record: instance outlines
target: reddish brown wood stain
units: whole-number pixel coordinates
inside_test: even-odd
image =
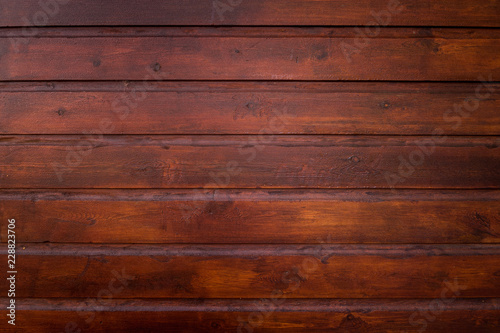
[[[500,150],[500,1],[496,0],[359,0],[263,0],[169,1],[21,0],[0,2],[0,258],[7,263],[7,220],[16,218],[17,266],[16,294],[17,302],[16,330],[6,323],[8,298],[0,298],[0,332],[498,332],[500,325]],[[0,282],[2,293],[8,290],[7,279]]]

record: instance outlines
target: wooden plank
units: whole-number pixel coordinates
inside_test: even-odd
[[[457,137],[435,136],[428,137],[354,136],[272,136],[105,136],[95,133],[86,136],[5,136],[0,141],[0,187],[5,188],[247,188],[452,188],[497,189],[500,184],[500,161],[498,137]],[[103,124],[104,129],[113,122]]]
[[[15,83],[0,84],[0,110],[4,116],[0,118],[0,134],[79,134],[88,133],[98,128],[100,119],[111,119],[116,126],[101,130],[106,134],[256,134],[269,125],[270,118],[279,117],[279,123],[273,134],[378,134],[431,135],[437,127],[448,135],[500,135],[500,84],[452,83],[331,82],[327,83],[251,82],[68,82],[40,83]]]
[[[226,25],[350,25],[413,26],[472,26],[499,27],[500,5],[496,0],[487,1],[421,0],[360,0],[356,1],[342,0],[256,0],[252,1],[232,0],[211,1],[183,0],[163,1],[159,0],[137,1],[108,0],[104,3],[97,0],[62,0],[50,1],[20,0],[15,2],[4,0],[0,2],[3,9],[0,13],[0,26],[46,25],[65,26],[98,25]]]
[[[327,330],[342,332],[380,332],[395,331],[418,332],[425,328],[425,332],[442,332],[447,330],[466,333],[483,332],[495,332],[499,316],[499,299],[470,299],[456,298],[450,299],[372,300],[354,299],[336,300],[314,299],[290,299],[273,296],[263,300],[235,300],[229,299],[207,300],[150,300],[94,299],[87,301],[76,299],[19,299],[16,327],[26,332],[74,332],[88,330],[94,332],[108,332],[112,331],[129,332],[151,331],[172,332],[217,332],[224,331],[249,332],[284,332],[323,332]],[[6,299],[0,299],[1,309],[0,314],[5,315]]]
[[[172,190],[168,191],[66,190],[62,193],[30,190],[20,191],[3,191],[0,195],[0,220],[17,219],[17,242],[86,243],[181,243],[230,244],[245,243],[267,244],[306,243],[317,244],[342,243],[500,243],[500,191],[450,191],[400,190],[395,193],[387,190],[354,191],[338,190],[222,190],[212,191]],[[3,242],[7,242],[7,223],[0,225]]]
[[[132,245],[44,244],[18,244],[16,269],[24,275],[16,281],[16,297],[48,298],[69,297],[85,298],[104,293],[100,291],[121,280],[126,286],[119,294],[119,298],[266,298],[274,292],[279,292],[291,298],[438,298],[451,289],[459,297],[498,297],[500,293],[500,278],[497,265],[500,255],[499,245],[264,245],[174,245],[167,246],[153,245]],[[6,260],[7,248],[0,251],[2,259]],[[7,291],[7,279],[0,286]]]
[[[498,39],[498,28],[470,28],[461,26],[457,28],[423,27],[399,27],[381,28],[371,32],[365,30],[369,28],[357,27],[317,26],[313,27],[303,26],[283,26],[279,27],[267,26],[233,26],[229,27],[219,26],[151,26],[143,27],[129,26],[107,27],[92,26],[92,27],[79,26],[70,28],[62,27],[37,27],[36,34],[26,36],[26,29],[14,28],[0,28],[0,38],[15,38],[10,42],[20,47],[24,42],[16,39],[36,36],[38,38],[69,38],[86,37],[90,38],[115,37],[133,37],[137,38],[152,37],[227,37],[250,38],[278,38],[282,37],[309,38],[313,37],[334,38],[364,38],[363,34],[370,38],[379,38],[442,39],[462,39],[466,40],[475,39]]]
[[[433,37],[408,38],[408,36],[387,38],[377,37],[362,39],[358,37],[241,37],[221,36],[215,37],[197,36],[195,32],[188,37],[109,37],[93,38],[87,37],[65,38],[0,38],[1,57],[0,80],[285,80],[368,80],[372,81],[387,80],[416,81],[476,81],[483,77],[497,79],[500,75],[500,47],[498,32],[484,32],[490,38],[437,39]]]

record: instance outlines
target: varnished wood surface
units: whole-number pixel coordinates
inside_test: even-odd
[[[436,137],[346,136],[124,136],[106,136],[92,134],[85,136],[5,136],[0,142],[1,169],[0,186],[4,188],[246,188],[468,188],[487,188],[498,189],[500,182],[500,157],[497,137],[450,137],[441,135]]]
[[[227,245],[223,246],[193,245],[137,245],[19,244],[17,269],[25,274],[17,283],[17,297],[49,298],[58,297],[74,297],[83,298],[98,294],[102,288],[119,275],[126,280],[126,287],[120,293],[121,298],[266,298],[276,289],[294,298],[430,298],[441,297],[443,289],[453,283],[462,297],[498,297],[500,293],[500,280],[497,263],[500,258],[499,245],[321,245]],[[7,282],[2,282],[1,286],[7,287]]]
[[[492,76],[495,81],[500,75],[500,61],[498,57],[500,47],[498,31],[480,31],[488,38],[464,37],[447,39],[407,36],[390,38],[374,36],[362,45],[357,41],[354,28],[346,28],[353,37],[292,37],[232,36],[222,33],[217,36],[197,36],[197,30],[188,37],[77,37],[73,38],[51,37],[38,37],[0,38],[0,54],[3,65],[0,69],[0,80],[253,80],[361,80],[382,81],[387,80],[416,81],[478,81],[482,77]]]
[[[129,300],[117,299],[107,300],[89,299],[87,304],[78,299],[21,299],[19,319],[24,332],[61,332],[81,329],[96,332],[108,332],[112,331],[129,332],[153,331],[170,332],[283,332],[323,332],[327,330],[335,332],[384,332],[393,331],[418,332],[424,328],[426,332],[441,332],[449,330],[462,333],[495,332],[498,325],[499,299],[465,299],[461,298],[445,299],[438,303],[441,308],[432,312],[436,303],[436,299],[407,299],[401,300],[387,299],[369,300],[351,299],[339,300],[282,298],[275,295],[266,299],[238,300],[225,299],[209,300]],[[6,304],[4,299],[0,299],[0,304]]]
[[[38,83],[18,82],[0,83],[0,108],[4,116],[0,118],[0,134],[82,134],[98,130],[103,134],[267,134],[265,130],[272,134],[358,134],[431,135],[438,130],[450,135],[500,135],[500,85],[495,83],[411,83],[323,82],[319,83],[303,82],[55,82]],[[112,126],[100,128],[97,120],[107,119],[113,122]]]
[[[462,191],[399,190],[395,193],[389,190],[215,190],[163,190],[66,190],[62,192],[25,190],[21,191],[3,191],[0,195],[0,218],[5,220],[14,215],[18,221],[18,242],[83,243],[207,243],[217,244],[260,243],[310,243],[315,244],[348,243],[500,243],[500,192],[495,190],[485,191],[472,190]],[[7,226],[2,224],[2,241],[6,242]]]
[[[111,25],[121,26],[126,25],[259,25],[269,26],[298,25],[326,26],[335,25],[427,26],[470,26],[499,27],[500,5],[497,0],[460,1],[448,0],[435,1],[431,0],[363,0],[359,1],[339,0],[256,0],[252,1],[236,0],[205,1],[189,0],[162,1],[158,0],[137,1],[133,0],[110,0],[103,2],[96,0],[58,0],[59,6],[43,7],[37,1],[27,0],[10,1],[1,0],[0,26],[25,26],[27,21],[34,21],[54,26]],[[47,18],[36,16],[39,11],[46,12]]]
[[[6,324],[6,297],[0,299],[0,332],[362,332],[497,332],[500,325],[500,241],[500,104],[500,0],[388,0],[243,0],[189,1],[0,0],[0,227],[0,259],[7,262],[7,220],[16,219],[16,271],[17,325]],[[3,297],[10,286],[5,278],[0,283]]]
[[[0,38],[14,38],[11,42],[13,48],[20,51],[20,47],[31,39],[28,37],[61,38],[69,38],[86,37],[90,38],[131,37],[139,38],[148,37],[211,37],[244,38],[312,38],[348,38],[358,42],[353,45],[362,48],[366,45],[361,43],[360,39],[367,43],[364,38],[417,39],[461,40],[480,39],[498,39],[498,28],[434,27],[430,26],[420,27],[416,26],[378,27],[376,31],[365,33],[359,27],[337,26],[283,26],[279,27],[267,26],[233,26],[229,27],[219,26],[146,26],[128,26],[106,27],[95,26],[61,27],[55,27],[39,26],[33,35],[26,34],[26,30],[18,28],[0,28]]]

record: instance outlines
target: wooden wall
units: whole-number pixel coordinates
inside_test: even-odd
[[[1,280],[1,331],[11,332],[499,332],[500,316],[500,0],[173,0],[169,1],[19,0],[0,2],[0,222],[2,262],[7,262],[7,220],[15,218],[17,247],[16,330],[6,323],[8,282]]]

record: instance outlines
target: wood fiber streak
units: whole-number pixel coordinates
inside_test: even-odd
[[[358,81],[363,80],[382,81],[387,80],[418,81],[476,81],[491,76],[495,81],[500,75],[500,46],[498,33],[495,39],[380,38],[371,38],[360,47],[356,38],[279,38],[189,37],[57,38],[25,38],[18,39],[0,38],[0,80],[249,80],[351,80]]]
[[[99,129],[99,120],[108,119],[115,125],[99,130],[105,134],[258,134],[276,118],[273,134],[378,134],[431,135],[438,129],[449,135],[500,135],[500,84],[462,83],[324,83],[194,82],[186,83],[164,82],[84,83],[55,83],[50,87],[42,83],[10,84],[0,85],[0,109],[5,116],[0,118],[0,134],[83,134]]]
[[[49,14],[45,25],[68,26],[102,25],[107,26],[142,25],[257,25],[273,26],[288,25],[308,25],[312,26],[327,25],[370,25],[393,26],[458,26],[499,27],[500,5],[496,0],[489,1],[419,0],[360,0],[356,1],[344,0],[277,0],[231,1],[227,0],[215,1],[179,0],[163,1],[159,0],[137,1],[110,0],[103,2],[96,0],[85,0],[57,1],[62,5],[55,7],[42,7],[38,1],[26,0],[11,1],[1,0],[0,26],[24,26],[29,22],[33,22],[37,12],[44,11]]]
[[[194,191],[189,190],[161,191],[67,191],[56,193],[29,190],[18,192],[5,191],[0,200],[0,219],[5,220],[14,215],[19,222],[17,242],[84,243],[198,243],[212,244],[265,243],[271,244],[320,243],[500,243],[500,191],[405,191],[394,194],[390,191],[378,190],[364,191],[254,190]],[[7,225],[1,224],[2,242],[7,242]]]

